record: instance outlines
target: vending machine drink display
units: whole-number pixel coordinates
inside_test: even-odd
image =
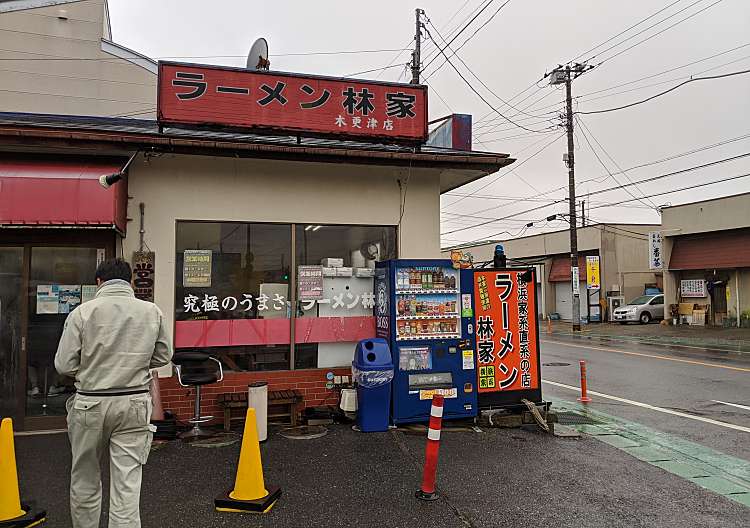
[[[450,260],[392,260],[377,263],[375,283],[377,335],[389,341],[394,364],[392,419],[395,424],[429,420],[432,396],[437,393],[445,396],[444,419],[474,417],[477,411],[476,373],[473,348],[470,340],[464,338],[466,322],[461,318],[459,270],[453,269]]]

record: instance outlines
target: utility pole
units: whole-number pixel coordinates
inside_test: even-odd
[[[592,67],[578,63],[563,67],[559,66],[549,73],[551,85],[565,84],[566,90],[566,111],[564,120],[567,132],[567,157],[569,197],[570,248],[572,303],[572,328],[574,332],[581,330],[580,319],[580,298],[577,235],[577,229],[574,160],[574,143],[572,99],[572,81],[577,77]]]
[[[412,54],[412,67],[411,65],[412,75],[411,84],[420,84],[421,52],[421,30],[422,26],[421,17],[424,13],[424,10],[417,8],[415,10],[416,19],[415,38],[415,48]]]

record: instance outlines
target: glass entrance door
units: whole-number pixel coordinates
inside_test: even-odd
[[[21,371],[22,327],[22,301],[23,259],[24,251],[23,247],[0,247],[0,416],[19,418],[18,394],[23,392]]]
[[[63,416],[65,412],[65,402],[74,389],[72,379],[59,376],[54,369],[54,358],[65,320],[70,311],[87,300],[95,289],[95,274],[97,263],[97,249],[81,247],[34,247],[30,247],[30,269],[28,287],[28,315],[26,357],[27,380],[26,417],[45,416]]]

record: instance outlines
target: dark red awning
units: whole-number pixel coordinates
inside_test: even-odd
[[[571,269],[571,261],[569,257],[558,257],[553,259],[548,278],[548,282],[559,282],[570,281],[572,280]],[[579,277],[582,281],[586,281],[586,265],[585,256],[579,255]]]
[[[98,182],[99,176],[119,172],[128,159],[101,157],[72,158],[57,156],[36,155],[32,156],[22,156],[0,157],[0,225],[34,227],[66,226],[89,227],[112,227],[124,232],[126,228],[127,186],[126,178],[108,189],[103,188]]]
[[[729,269],[733,268],[750,267],[750,229],[735,230],[683,236],[675,238],[669,264],[669,270]]]

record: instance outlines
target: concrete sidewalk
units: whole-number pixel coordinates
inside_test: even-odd
[[[413,498],[420,481],[425,436],[396,431],[372,434],[356,433],[346,426],[330,426],[328,435],[314,440],[291,440],[281,437],[273,427],[262,449],[267,484],[280,484],[284,494],[270,513],[260,516],[214,512],[212,498],[231,487],[240,444],[219,448],[203,448],[172,442],[153,452],[145,469],[142,505],[143,527],[192,528],[265,526],[270,527],[449,527],[486,526],[625,527],[750,526],[750,509],[589,437],[564,439],[542,434],[535,429],[489,429],[481,433],[444,431],[441,447],[438,480],[442,498],[434,503],[424,503]],[[68,497],[69,445],[65,434],[16,437],[16,449],[23,496],[32,498],[48,510],[48,527],[69,528]]]
[[[551,321],[552,334],[565,335],[578,335],[586,337],[655,344],[692,346],[704,348],[711,348],[729,352],[750,353],[750,328],[734,328],[706,327],[683,325],[676,326],[662,325],[656,322],[645,325],[637,324],[603,323],[592,323],[583,325],[580,333],[573,334],[570,322],[562,321]],[[547,321],[540,321],[541,336],[547,335]]]

